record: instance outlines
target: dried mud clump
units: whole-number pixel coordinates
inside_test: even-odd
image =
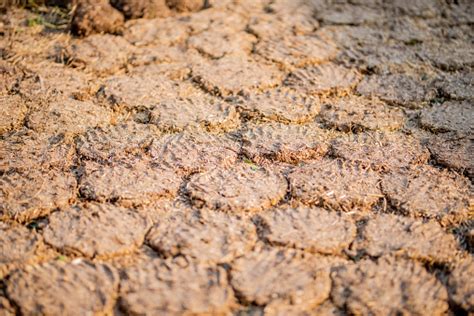
[[[249,212],[262,210],[276,204],[285,196],[287,188],[287,183],[281,175],[275,172],[264,169],[254,165],[244,163],[240,163],[231,168],[216,168],[206,173],[193,176],[187,186],[187,190],[194,205],[222,211],[243,212]]]
[[[359,97],[348,97],[339,99],[333,101],[329,100],[322,109],[320,115],[324,122],[329,126],[345,132],[357,132],[369,130],[388,130],[388,131],[400,129],[405,121],[405,117],[403,113],[400,109],[388,106],[383,102],[376,99],[370,99]]]
[[[221,267],[210,267],[200,264],[190,263],[183,267],[176,265],[178,264],[157,259],[126,270],[120,289],[120,305],[126,313],[135,315],[148,313],[159,314],[181,314],[185,313],[200,314],[217,314],[229,312],[229,308],[233,303],[233,292],[227,281],[226,271]]]
[[[159,219],[157,224],[151,230],[147,236],[147,241],[150,246],[161,254],[167,257],[175,257],[179,255],[205,263],[222,263],[229,262],[235,258],[241,256],[250,251],[257,239],[255,228],[249,220],[220,212],[209,212],[201,211],[198,215],[186,216],[183,218]]]
[[[62,252],[72,254],[77,254],[91,258],[98,257],[109,257],[130,252],[141,246],[144,240],[146,232],[151,225],[150,221],[144,218],[135,211],[111,205],[103,204],[105,205],[88,204],[83,206],[73,206],[61,211],[51,214],[49,218],[49,224],[46,228],[43,235],[46,242]]]
[[[111,0],[110,2],[112,6],[113,6],[123,13],[126,19],[151,18],[166,17],[170,15],[170,11],[167,5],[165,0]]]
[[[379,179],[377,175],[369,169],[365,169],[357,165],[336,160],[329,160],[325,159],[317,162],[312,162],[296,168],[289,176],[291,197],[295,200],[305,204],[323,206],[333,209],[349,212],[350,211],[365,211],[370,210],[373,205],[375,205],[382,196],[379,187]]]
[[[348,313],[358,315],[369,315],[421,314],[441,315],[447,312],[448,307],[446,290],[438,280],[424,269],[422,265],[415,262],[390,258],[380,258],[377,263],[369,260],[363,260],[355,264],[351,264],[339,269],[332,274],[333,286],[331,293],[332,300],[338,306],[346,309]]]
[[[0,104],[3,104],[0,108],[0,136],[11,130],[17,129],[23,124],[27,108],[24,102],[20,96],[0,96]]]
[[[413,75],[401,74],[389,74],[387,75],[374,75],[369,77],[365,77],[357,87],[357,92],[362,95],[367,96],[376,96],[385,101],[394,105],[398,105],[409,108],[419,108],[425,105],[436,96],[436,88],[427,80],[424,81]]]
[[[172,168],[179,174],[187,175],[198,172],[204,172],[219,167],[229,167],[235,164],[237,160],[240,147],[237,143],[224,136],[213,135],[204,133],[179,133],[166,136],[157,142],[153,143],[150,148],[150,153],[156,163],[166,168]]]
[[[285,125],[278,123],[257,125],[245,131],[242,136],[243,144],[243,153],[257,163],[261,163],[275,161],[279,161],[289,163],[297,163],[302,161],[321,158],[326,154],[329,148],[327,142],[328,137],[326,131],[313,126]]]
[[[473,121],[474,115],[474,105],[469,101],[460,102],[450,101],[444,103],[441,105],[426,109],[421,112],[420,118],[420,122],[423,127],[434,132],[454,132],[461,136],[470,136],[474,135],[474,125]]]
[[[11,225],[1,222],[0,223],[0,277],[6,274],[11,269],[20,267],[25,264],[31,263],[34,258],[35,253],[38,247],[40,238],[35,232],[29,230],[23,226]]]
[[[144,161],[131,162],[127,164],[102,165],[94,163],[86,163],[85,168],[85,174],[81,180],[79,191],[83,197],[101,202],[109,201],[116,202],[124,206],[131,206],[145,204],[149,204],[156,199],[167,197],[175,197],[181,183],[181,178],[172,170],[161,168],[148,163]]]
[[[335,156],[364,166],[376,170],[385,171],[396,170],[412,166],[425,164],[429,157],[429,153],[416,138],[400,133],[373,133],[369,132],[356,135],[352,135],[340,137],[332,141],[331,146],[331,153]]]
[[[104,0],[96,1],[87,0],[83,1],[79,1],[75,10],[71,24],[71,30],[73,34],[81,36],[87,36],[94,33],[117,33],[121,31],[123,27],[124,21],[123,15],[109,4],[108,0]]]
[[[462,173],[466,173],[470,179],[474,179],[474,161],[472,158],[474,154],[474,140],[469,137],[465,138],[452,137],[440,135],[438,136],[432,135],[428,141],[427,147],[435,161],[439,164]]]
[[[468,218],[468,214],[470,205],[469,199],[471,187],[466,179],[454,173],[439,170],[432,167],[427,166],[425,167],[418,167],[406,172],[390,174],[383,177],[381,184],[382,190],[387,197],[389,202],[402,213],[409,215],[436,219],[445,225],[462,221]]]
[[[237,106],[245,119],[254,119],[262,121],[276,121],[286,123],[303,123],[311,121],[319,112],[321,107],[320,100],[314,97],[299,93],[295,90],[282,87],[263,92],[251,93],[247,96],[237,101]]]
[[[7,283],[7,295],[18,307],[20,312],[25,315],[33,315],[40,314],[53,315],[76,314],[103,314],[111,312],[115,302],[115,297],[118,290],[119,277],[116,271],[107,265],[93,263],[82,261],[76,261],[72,263],[57,262],[27,268],[12,274]]]
[[[469,313],[474,313],[474,287],[472,281],[472,275],[474,275],[474,261],[472,258],[468,258],[457,264],[451,273],[448,280],[448,284],[449,292],[451,299]]]
[[[166,4],[172,9],[174,9],[180,12],[198,11],[204,8],[208,4],[209,0],[166,0]]]
[[[359,249],[373,257],[378,257],[390,254],[400,256],[404,256],[429,262],[450,262],[460,250],[454,235],[446,233],[438,223],[432,221],[426,222],[410,218],[389,214],[382,214],[369,220],[362,233],[363,239],[357,242],[355,247]]]
[[[326,63],[320,65],[312,66],[296,70],[289,75],[285,82],[288,86],[305,92],[309,94],[318,94],[341,93],[345,92],[355,86],[360,79],[360,75],[356,70],[347,68],[331,63]]]
[[[232,265],[231,272],[231,284],[245,302],[261,305],[273,304],[290,305],[295,305],[303,310],[316,306],[328,298],[331,286],[329,275],[330,266],[322,258],[292,250],[264,249],[259,251],[255,251],[235,260]]]
[[[12,219],[20,222],[24,222],[30,220],[46,215],[56,208],[67,206],[71,200],[75,197],[76,180],[72,174],[59,171],[40,171],[32,169],[26,172],[13,172],[0,175],[0,199],[2,202],[0,205],[0,220]]]
[[[347,248],[354,239],[356,235],[356,227],[352,220],[345,214],[338,214],[335,212],[329,212],[321,208],[308,208],[300,207],[296,208],[272,209],[256,215],[255,220],[261,231],[261,237],[271,244],[285,246],[322,254],[336,254]]]

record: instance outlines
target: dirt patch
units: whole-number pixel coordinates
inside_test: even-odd
[[[434,132],[455,132],[461,136],[474,135],[474,125],[471,118],[474,117],[474,109],[472,105],[469,101],[459,102],[452,102],[446,102],[441,105],[436,106],[436,105],[431,108],[426,109],[421,112],[420,119],[420,124],[425,128]]]
[[[0,103],[2,103],[2,106],[0,110],[0,136],[11,130],[19,128],[23,124],[27,108],[26,107],[22,99],[18,96],[8,97],[4,97],[0,96]]]

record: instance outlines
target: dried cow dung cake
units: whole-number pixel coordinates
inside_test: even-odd
[[[218,210],[236,212],[236,213],[258,211],[270,207],[278,202],[285,196],[287,188],[287,183],[284,177],[278,173],[250,164],[240,163],[230,168],[216,168],[205,173],[192,176],[186,187],[192,202],[195,206]]]
[[[88,204],[84,205],[76,205],[50,215],[48,225],[45,229],[43,235],[46,242],[62,252],[82,255],[90,258],[99,257],[108,257],[133,251],[142,245],[147,231],[151,225],[151,221],[145,218],[133,210],[106,204]]]
[[[240,145],[227,137],[199,132],[191,133],[182,132],[184,133],[171,134],[164,137],[150,146],[150,153],[153,159],[157,164],[166,168],[172,168],[179,174],[187,175],[198,172],[204,172],[219,167],[230,167],[236,163],[240,149]]]
[[[430,218],[436,219],[444,225],[460,222],[468,218],[469,214],[471,187],[466,179],[454,173],[439,170],[433,167],[427,166],[421,166],[408,171],[390,174],[384,176],[381,183],[382,190],[391,204],[402,213],[419,217]]]
[[[311,121],[319,113],[321,106],[321,101],[317,98],[301,93],[289,88],[282,87],[261,92],[252,92],[243,98],[236,100],[238,108],[244,118],[247,119],[265,121],[275,121],[285,123],[303,123]]]
[[[347,248],[354,239],[356,235],[356,226],[347,214],[338,214],[335,212],[329,212],[321,208],[309,208],[303,207],[293,208],[289,207],[283,208],[270,209],[255,216],[255,221],[260,231],[261,237],[271,244],[296,248],[316,253],[329,254],[336,254]]]
[[[470,257],[458,263],[457,263],[449,276],[448,283],[448,288],[451,299],[469,313],[474,313],[474,287],[472,281],[472,277],[474,274],[474,260]]]
[[[339,137],[332,141],[331,146],[331,153],[335,156],[376,170],[385,171],[396,170],[413,166],[425,164],[429,158],[429,152],[421,144],[419,140],[412,136],[397,132],[391,133],[384,133],[368,132],[355,135],[350,135]]]
[[[245,94],[251,91],[273,87],[281,83],[283,76],[281,72],[276,67],[257,62],[245,56],[235,56],[229,55],[219,59],[200,63],[193,67],[193,74],[194,80],[202,86],[206,91],[223,96],[235,95],[244,93]]]
[[[154,125],[146,124],[141,124],[131,121],[105,127],[98,127],[89,129],[83,134],[75,138],[75,141],[78,153],[82,158],[99,162],[115,162],[119,161],[126,162],[137,156],[143,155],[147,149],[154,141],[158,141],[161,134]]]
[[[21,222],[25,222],[48,214],[55,209],[66,206],[75,198],[76,188],[76,180],[72,173],[54,170],[48,171],[41,171],[32,169],[24,172],[15,172],[5,173],[0,175],[0,208],[0,220],[12,219]]]
[[[111,5],[113,6],[123,13],[126,19],[148,18],[165,17],[170,16],[170,10],[166,4],[166,0],[110,0]]]
[[[340,93],[345,92],[355,86],[360,79],[360,74],[355,69],[351,69],[332,63],[324,63],[324,64],[298,69],[292,72],[285,81],[285,84],[291,87],[305,92],[309,94],[326,94],[335,92]]]
[[[175,263],[156,259],[138,266],[129,268],[124,273],[124,277],[120,289],[120,306],[126,313],[135,315],[148,313],[159,314],[181,314],[185,313],[198,314],[226,314],[233,303],[233,291],[228,283],[227,272],[221,267],[212,267],[191,262],[186,266],[182,267]]]
[[[278,123],[271,123],[273,124],[256,125],[244,131],[242,135],[243,145],[243,153],[257,163],[269,161],[279,161],[289,163],[296,163],[303,161],[320,158],[326,155],[329,146],[327,145],[328,134],[325,130],[309,125],[304,126],[298,125],[286,125]]]
[[[111,266],[78,260],[71,263],[58,261],[37,266],[29,267],[13,273],[6,284],[8,297],[13,301],[23,315],[32,315],[43,314],[47,315],[100,314],[111,313],[115,302],[116,293],[119,287],[119,275]]]
[[[420,259],[429,262],[448,262],[454,259],[460,250],[454,235],[444,231],[438,223],[432,221],[426,222],[419,220],[391,214],[383,214],[369,219],[362,233],[363,237],[361,241],[356,241],[355,247],[363,251],[373,257],[378,257],[389,254],[405,256],[416,259]]]
[[[95,163],[86,163],[85,168],[85,173],[81,180],[79,191],[83,197],[101,202],[108,201],[115,201],[125,206],[148,204],[155,200],[165,197],[174,197],[177,193],[182,180],[173,170],[158,167],[144,161],[136,161],[129,164],[124,164],[102,165]]]
[[[409,108],[419,108],[426,104],[436,96],[436,90],[429,80],[423,80],[414,75],[408,74],[385,74],[383,75],[373,75],[369,77],[365,77],[360,83],[357,88],[358,93],[365,96],[376,96],[385,101],[395,105],[398,105]]]
[[[448,296],[446,290],[436,277],[428,273],[421,264],[413,261],[399,260],[383,257],[376,262],[365,259],[338,269],[332,274],[333,285],[331,293],[332,301],[338,306],[345,309],[348,313],[356,315],[393,315],[397,314],[440,315],[445,314],[448,309]]]
[[[34,259],[35,253],[40,243],[40,237],[33,231],[31,231],[22,226],[16,225],[9,225],[0,221],[0,277],[6,274],[9,270],[20,267],[25,264],[29,263]]]
[[[81,101],[70,99],[64,99],[51,103],[46,107],[30,113],[27,118],[27,126],[37,132],[44,133],[52,135],[57,134],[77,134],[85,132],[89,128],[109,124],[112,119],[112,111],[106,108],[93,103],[89,101]]]
[[[231,268],[231,284],[245,302],[258,305],[266,305],[275,301],[287,305],[298,305],[304,308],[310,308],[319,304],[329,297],[331,282],[329,274],[331,265],[325,258],[303,253],[295,250],[282,250],[274,248],[251,252],[233,262]]]
[[[382,196],[379,186],[379,177],[375,172],[352,163],[335,160],[323,159],[317,162],[310,162],[296,168],[289,176],[290,188],[290,192],[293,199],[308,205],[313,205],[324,206],[332,209],[344,211],[368,211],[375,205]]]
[[[401,128],[405,120],[405,116],[401,110],[397,108],[388,106],[383,102],[374,98],[370,99],[362,97],[344,97],[333,101],[329,100],[322,109],[320,115],[325,123],[329,126],[345,132],[357,132],[369,130],[396,130]]]
[[[454,132],[461,136],[467,136],[472,137],[474,134],[474,104],[470,101],[457,102],[455,101],[449,101],[440,105],[436,105],[432,107],[422,110],[420,117],[420,122],[423,127],[434,132]]]
[[[10,96],[2,96],[0,93],[0,104],[3,104],[0,108],[0,136],[11,130],[17,129],[22,126],[24,121],[27,109],[24,101],[21,97],[16,95]]]
[[[206,263],[224,263],[229,261],[250,251],[257,239],[256,231],[249,219],[239,217],[229,214],[218,212],[210,212],[202,211],[197,215],[180,217],[168,219],[169,218],[158,219],[157,224],[152,228],[147,236],[147,241],[150,246],[161,254],[167,257],[174,257],[180,255]]]

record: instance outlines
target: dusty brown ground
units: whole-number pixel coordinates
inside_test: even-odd
[[[180,12],[190,9],[193,1],[172,1],[168,17],[127,20],[115,34],[95,34],[80,39],[69,35],[67,11],[44,7],[3,11],[0,25],[0,315],[187,314],[284,315],[401,315],[474,314],[474,220],[472,194],[474,139],[474,8],[471,1],[411,0],[384,1],[380,0],[224,0],[211,2],[212,7],[193,13]],[[160,16],[139,6],[141,16]],[[126,18],[137,17],[135,11],[126,11]],[[115,1],[115,6],[125,6],[126,1]]]

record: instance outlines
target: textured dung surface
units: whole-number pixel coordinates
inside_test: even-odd
[[[184,312],[193,313],[225,313],[228,309],[233,300],[233,292],[227,281],[226,271],[220,267],[212,267],[191,263],[183,267],[175,263],[165,262],[158,258],[143,265],[127,269],[120,290],[120,305],[127,313],[134,314],[152,313],[161,314],[179,314]]]
[[[0,220],[13,219],[22,222],[24,222],[47,214],[56,208],[66,206],[75,197],[76,180],[72,174],[59,171],[42,171],[32,170],[21,172],[5,173],[0,176],[0,199],[2,202],[0,205]]]
[[[116,271],[110,266],[79,261],[71,263],[56,262],[28,268],[14,273],[8,281],[7,286],[8,297],[17,305],[22,314],[28,315],[43,314],[51,315],[76,314],[98,314],[110,312],[113,308],[115,295],[118,289],[119,277]]]
[[[373,169],[385,171],[398,169],[426,163],[429,157],[429,152],[421,144],[419,140],[414,137],[400,133],[374,133],[370,132],[356,135],[343,136],[335,139],[331,144],[331,151],[333,155]]]
[[[132,251],[143,243],[144,237],[151,222],[137,213],[136,211],[111,205],[105,205],[88,204],[81,206],[77,205],[71,207],[66,210],[53,213],[49,218],[49,223],[44,232],[44,238],[46,242],[62,252],[67,253],[79,254],[90,258],[98,256],[105,257]]]
[[[325,123],[329,126],[345,132],[353,131],[356,132],[367,130],[396,130],[400,128],[404,122],[405,117],[400,109],[387,106],[385,103],[375,99],[370,99],[359,97],[349,97],[338,99],[333,102],[328,100],[321,112],[321,116]]]
[[[157,199],[165,197],[173,197],[177,192],[181,183],[181,178],[172,170],[160,168],[144,161],[137,161],[130,164],[101,165],[94,163],[87,163],[85,167],[85,174],[82,178],[79,187],[79,191],[83,197],[101,202],[110,201],[115,201],[121,204],[126,205],[148,204]]]
[[[312,126],[286,125],[278,123],[270,123],[272,124],[257,125],[245,131],[242,136],[243,144],[243,153],[257,163],[276,160],[281,162],[294,163],[307,160],[320,158],[326,154],[328,150],[328,136],[325,130]]]
[[[197,172],[207,171],[219,166],[229,167],[236,163],[239,150],[239,145],[230,139],[226,137],[201,133],[180,133],[166,136],[157,142],[154,142],[150,148],[150,153],[156,163],[167,168],[173,168],[179,173],[189,174]]]
[[[474,105],[469,101],[457,102],[453,101],[451,102],[446,102],[441,105],[425,109],[421,113],[420,122],[423,127],[434,132],[455,132],[463,136],[470,135],[471,137],[474,133],[474,124],[473,120],[474,116]]]
[[[243,116],[248,119],[255,119],[265,121],[277,121],[287,123],[302,123],[310,121],[319,113],[321,107],[319,99],[298,92],[292,89],[284,88],[279,88],[266,91],[263,93],[251,93],[247,96],[238,102],[238,106]]]
[[[282,301],[287,304],[296,305],[303,305],[307,307],[315,306],[325,300],[329,295],[331,284],[329,276],[330,264],[323,258],[306,254],[293,250],[265,249],[256,252],[250,253],[234,261],[231,272],[231,283],[234,288],[245,301],[259,305],[269,304],[273,301]]]
[[[365,211],[370,209],[382,196],[378,185],[379,181],[378,175],[368,169],[353,164],[335,160],[327,160],[325,159],[318,162],[312,162],[296,168],[289,176],[290,190],[292,198],[305,204],[323,206],[332,209],[347,211]]]
[[[363,238],[361,242],[357,241],[355,247],[360,249],[371,256],[376,257],[391,254],[396,255],[405,256],[430,262],[448,262],[453,258],[459,250],[457,243],[454,236],[445,232],[438,223],[432,221],[425,222],[415,219],[388,214],[382,214],[378,216],[370,219],[364,228],[362,234]]]
[[[241,163],[231,168],[217,168],[208,172],[199,175],[193,176],[187,186],[187,190],[192,201],[196,206],[225,211],[239,212],[252,211],[258,211],[269,207],[279,202],[285,195],[287,188],[287,183],[283,177],[278,173],[261,168],[251,164]]]
[[[167,218],[159,219],[157,224],[153,227],[147,236],[148,244],[154,249],[167,257],[174,257],[180,255],[206,263],[223,263],[228,262],[237,257],[243,255],[249,251],[255,243],[257,239],[256,231],[249,219],[238,217],[224,213],[208,212],[200,212],[199,214],[189,215],[184,218]]]
[[[318,253],[327,254],[335,254],[340,252],[352,242],[356,234],[356,226],[347,215],[334,212],[329,212],[321,208],[308,208],[300,207],[298,208],[293,208],[271,209],[256,216],[255,220],[261,232],[261,236],[271,244],[292,247]]]
[[[472,281],[472,277],[474,274],[474,260],[470,257],[455,265],[454,270],[452,270],[448,280],[448,286],[449,292],[451,299],[459,305],[470,313],[474,312],[474,287]]]
[[[447,291],[437,279],[426,271],[420,263],[403,260],[396,260],[392,258],[381,258],[376,262],[365,260],[360,261],[356,264],[350,264],[334,272],[332,276],[333,284],[331,296],[336,305],[345,308],[350,314],[362,314],[389,315],[400,313],[442,315],[448,310]]]
[[[8,8],[0,8],[0,315],[74,314],[93,315],[323,315],[472,314],[472,257],[474,246],[473,205],[473,155],[474,1],[465,0],[337,0],[7,0]],[[81,257],[94,262],[78,265]],[[120,275],[100,266],[105,263]]]
[[[89,128],[109,124],[111,121],[112,115],[111,111],[88,101],[85,102],[81,101],[64,99],[60,101],[54,102],[45,108],[35,111],[27,116],[27,126],[35,131],[53,135],[58,134],[63,134],[67,133],[74,134],[85,132]]]
[[[437,219],[443,224],[462,221],[468,218],[469,214],[471,186],[466,179],[454,173],[439,170],[432,167],[418,167],[407,172],[390,174],[383,177],[381,184],[382,190],[391,204],[402,213],[421,217]]]
[[[302,90],[310,94],[324,94],[332,92],[343,92],[354,86],[360,79],[360,75],[356,70],[345,68],[345,67],[330,63],[323,63],[325,64],[298,69],[291,73],[285,81],[286,84],[297,89]]]
[[[416,76],[400,74],[390,74],[388,75],[374,75],[363,79],[357,87],[357,92],[366,96],[376,96],[385,101],[408,108],[417,108],[423,106],[436,96],[436,90],[426,82]]]

